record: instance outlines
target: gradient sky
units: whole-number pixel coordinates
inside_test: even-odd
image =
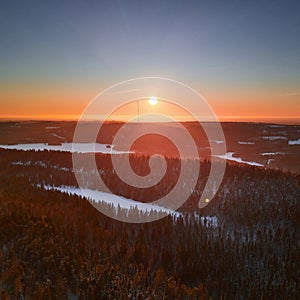
[[[161,76],[181,81],[195,89],[205,97],[220,118],[245,120],[252,119],[287,118],[300,119],[300,1],[120,1],[72,0],[29,1],[2,1],[0,12],[0,99],[1,106],[0,118],[14,118],[18,117],[37,118],[73,117],[81,114],[86,105],[102,90],[117,82],[137,77],[150,76]]]

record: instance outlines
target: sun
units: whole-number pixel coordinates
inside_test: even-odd
[[[158,101],[156,97],[152,96],[153,97],[150,97],[148,101],[150,105],[154,106],[157,105]]]

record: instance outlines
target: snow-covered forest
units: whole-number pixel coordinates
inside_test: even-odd
[[[206,161],[201,162],[201,170],[198,183],[190,198],[180,209],[176,218],[171,215],[159,221],[145,224],[127,224],[110,219],[99,212],[84,199],[76,195],[68,195],[59,191],[44,188],[44,186],[76,186],[70,153],[0,150],[1,169],[0,204],[0,289],[2,299],[211,299],[296,299],[299,295],[299,268],[298,264],[299,236],[298,228],[300,189],[300,175],[252,166],[243,166],[233,163],[228,164],[222,186],[214,199],[204,209],[199,210],[197,201],[209,173],[210,163]],[[179,162],[175,159],[168,159],[168,170],[172,174],[163,179],[158,189],[143,193],[120,183],[110,167],[108,154],[97,154],[97,163],[104,179],[117,195],[144,202],[152,201],[166,192],[176,178]],[[138,173],[147,172],[147,156],[132,156],[132,162]],[[116,214],[127,214],[121,207],[116,210],[112,205],[107,204],[106,209],[114,210]],[[217,225],[209,223],[212,217],[217,219]],[[142,214],[141,210],[134,210],[130,213]],[[203,218],[199,223],[199,214]]]

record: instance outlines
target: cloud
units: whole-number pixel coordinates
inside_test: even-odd
[[[290,97],[300,96],[300,92],[288,92],[286,93],[278,94],[273,97],[279,98]]]

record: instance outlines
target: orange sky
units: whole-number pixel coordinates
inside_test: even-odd
[[[13,119],[74,119],[78,118],[90,101],[98,94],[109,85],[83,87],[76,85],[70,86],[31,84],[33,83],[24,83],[19,85],[7,84],[1,84],[0,100],[1,104],[0,118]],[[300,94],[296,93],[283,93],[279,91],[258,90],[236,89],[234,91],[227,88],[220,89],[204,88],[198,88],[194,86],[197,91],[201,93],[214,110],[218,118],[222,120],[256,121],[258,120],[283,119],[300,120],[300,102],[299,100]],[[141,109],[141,113],[165,113],[163,105],[157,105],[154,110],[153,106],[150,111],[142,105]],[[133,116],[137,115],[136,105],[132,105],[117,113],[123,115],[127,114]],[[178,110],[170,111],[168,107],[168,113],[178,116]]]

